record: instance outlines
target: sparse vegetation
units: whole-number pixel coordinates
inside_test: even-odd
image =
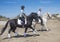
[[[4,16],[0,15],[0,21],[5,21],[9,19],[10,18],[8,18]]]
[[[13,19],[17,19],[21,16],[18,15]]]
[[[52,15],[55,19],[60,20],[60,17],[56,17],[60,14],[54,14]]]

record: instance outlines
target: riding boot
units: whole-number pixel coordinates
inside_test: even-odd
[[[43,20],[39,15],[39,17],[41,21],[41,25],[45,25],[43,24]]]

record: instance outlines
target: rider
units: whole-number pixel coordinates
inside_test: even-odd
[[[43,25],[43,22],[41,12],[41,8],[40,8],[37,13],[38,15],[39,20],[38,18],[39,24],[41,21],[41,25]]]
[[[21,15],[20,13],[19,19],[20,25],[22,21],[21,19],[22,15],[24,18],[24,22],[25,20],[24,24],[27,24],[27,21],[25,16],[23,15],[25,15],[24,10],[25,7],[23,6],[21,6],[21,11],[20,9]]]
[[[41,9],[39,9],[37,13],[40,18],[41,16]]]

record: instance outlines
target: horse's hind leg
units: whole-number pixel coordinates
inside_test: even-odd
[[[10,25],[10,28],[8,32],[8,38],[11,38],[11,34],[10,36],[11,31],[15,32],[15,27],[14,29],[12,25]]]
[[[15,33],[16,27],[14,26],[12,30],[13,33],[14,31],[14,35],[16,36],[20,35],[16,32]]]
[[[11,27],[8,32],[8,38],[11,38],[10,31],[11,33],[12,29]]]

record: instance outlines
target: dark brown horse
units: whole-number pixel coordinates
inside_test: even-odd
[[[34,31],[33,27],[31,26],[32,24],[33,19],[35,19],[37,22],[38,18],[38,15],[36,14],[31,13],[28,17],[27,15],[27,24],[25,24],[19,25],[17,22],[18,19],[14,19],[8,20],[5,26],[1,31],[0,35],[2,35],[6,29],[9,23],[10,27],[10,28],[8,32],[8,36],[10,39],[10,33],[11,31],[15,33],[17,36],[17,33],[15,31],[17,27],[23,28],[24,26],[25,29],[24,36],[26,36],[27,29],[30,28]],[[20,18],[23,22],[24,18],[23,17]]]

